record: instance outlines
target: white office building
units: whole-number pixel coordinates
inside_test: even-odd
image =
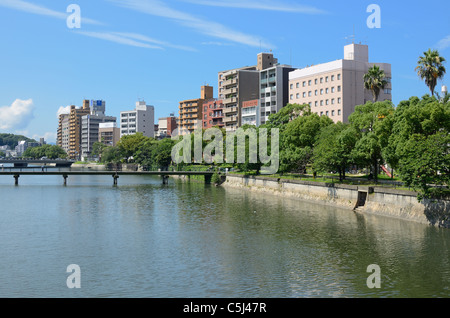
[[[154,106],[146,105],[145,101],[137,101],[135,110],[129,111],[125,111],[120,113],[120,136],[129,135],[135,134],[139,132],[145,136],[154,138],[155,134],[154,129]]]

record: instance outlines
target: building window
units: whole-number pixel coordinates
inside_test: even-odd
[[[320,95],[323,95],[323,89],[320,90]]]
[[[303,81],[303,87],[306,87],[306,81]]]
[[[300,95],[298,92],[296,95],[296,99],[299,99]]]
[[[341,104],[341,98],[338,98],[338,104]]]
[[[391,89],[384,89],[384,94],[391,94]]]
[[[338,74],[337,76],[337,80],[340,80],[341,78],[341,74]]]
[[[341,86],[338,86],[337,88],[338,92],[341,92]]]
[[[313,96],[312,95],[312,91],[309,91],[308,94],[309,97]]]
[[[296,84],[296,88],[299,88],[300,84],[298,81]]]
[[[331,104],[334,105],[335,103],[335,99],[333,99],[335,98],[331,99]]]
[[[319,95],[318,94],[318,90],[315,90],[315,96]]]
[[[334,81],[335,76],[333,74],[331,77],[331,81]]]
[[[326,76],[325,81],[326,82],[328,82],[329,78],[330,77]]]
[[[334,93],[335,91],[335,87],[332,87],[331,89],[331,93]]]
[[[323,116],[323,111],[321,111],[320,114],[320,116]]]
[[[320,83],[323,83],[323,78],[320,78]]]
[[[303,92],[303,98],[307,97],[306,96],[306,92]]]
[[[308,86],[311,86],[312,81],[310,79],[308,82]]]
[[[323,100],[320,101],[320,106],[323,106]]]
[[[290,96],[290,100],[293,100],[294,99],[294,95],[292,93]]]
[[[319,106],[318,105],[318,101],[315,101],[315,107]]]
[[[330,93],[329,92],[329,88],[326,88],[326,94]]]
[[[315,79],[315,83],[317,86],[318,81],[319,80]]]
[[[335,117],[335,111],[333,109],[331,113],[333,117],[334,115]]]
[[[326,111],[326,116],[329,116],[329,111]]]
[[[290,89],[293,89],[293,84],[290,84]]]
[[[341,110],[338,110],[338,115],[341,115]]]

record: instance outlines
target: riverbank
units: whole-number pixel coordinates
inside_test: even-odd
[[[311,202],[335,206],[346,209],[353,210],[357,213],[380,215],[403,219],[439,227],[450,228],[450,201],[444,200],[423,200],[423,202],[418,201],[416,192],[386,188],[313,182],[296,180],[281,179],[259,176],[250,176],[232,175],[228,174],[225,182],[221,185],[225,188],[229,187],[245,189],[247,190],[285,196]]]

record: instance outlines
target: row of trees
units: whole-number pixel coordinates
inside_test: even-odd
[[[27,158],[39,159],[43,157],[46,157],[50,159],[55,159],[59,158],[63,159],[67,158],[67,154],[61,147],[54,145],[50,145],[46,144],[41,146],[28,148],[25,151],[22,155],[22,157]]]

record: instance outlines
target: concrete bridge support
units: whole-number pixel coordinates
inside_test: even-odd
[[[15,182],[15,186],[18,186],[19,185],[19,181],[18,183],[20,175],[14,175]]]
[[[116,186],[117,186],[118,182],[119,175],[115,174],[113,176],[113,185]]]

